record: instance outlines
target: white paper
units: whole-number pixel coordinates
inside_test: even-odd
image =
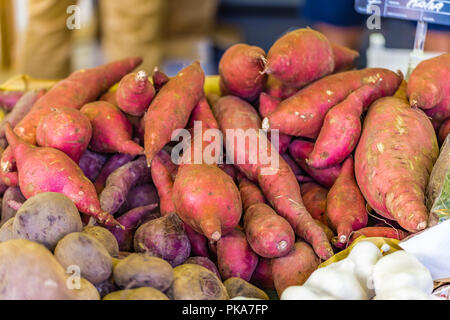
[[[450,278],[450,220],[447,220],[430,228],[406,240],[400,242],[399,246],[405,250],[415,255],[419,260],[430,272],[433,279],[434,280]]]

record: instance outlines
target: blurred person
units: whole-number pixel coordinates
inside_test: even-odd
[[[141,68],[150,73],[155,66],[159,66],[165,55],[165,44],[170,37],[181,36],[187,33],[191,34],[210,30],[214,21],[218,0],[121,0],[99,0],[99,18],[100,22],[102,51],[107,61],[117,60],[129,56],[143,56],[144,62]],[[34,77],[55,79],[66,77],[71,71],[70,55],[71,49],[71,32],[66,24],[69,15],[66,11],[69,6],[78,4],[76,0],[28,0],[28,25],[18,53],[18,68],[20,72],[28,74]]]
[[[363,33],[366,27],[366,23],[368,16],[357,13],[354,8],[355,0],[306,0],[305,4],[301,9],[301,15],[312,23],[311,27],[324,34],[331,41],[344,46],[357,50],[360,48]],[[450,52],[450,27],[439,25],[429,23],[425,47],[425,51],[446,52]],[[415,23],[410,21],[402,21],[410,24]]]

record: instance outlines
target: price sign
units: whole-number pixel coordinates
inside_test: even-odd
[[[407,20],[419,21],[444,25],[450,25],[450,0],[355,0],[355,9],[358,13],[371,15],[377,12],[383,17]],[[376,6],[379,10],[375,11]]]

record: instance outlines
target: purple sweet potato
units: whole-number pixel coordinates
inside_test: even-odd
[[[128,193],[125,201],[119,210],[119,213],[122,213],[138,207],[142,207],[151,204],[155,203],[159,203],[159,199],[158,194],[154,185],[150,183],[143,183],[132,188]]]
[[[197,264],[202,266],[208,269],[216,274],[219,279],[221,279],[221,276],[215,264],[209,258],[202,256],[194,256],[196,257],[191,257],[187,259],[184,263],[185,264]]]
[[[136,252],[144,252],[163,259],[170,263],[173,267],[178,266],[188,259],[191,250],[190,241],[185,232],[183,223],[174,212],[160,218],[154,219],[140,226],[136,231],[134,238],[134,248]]]
[[[18,102],[24,95],[25,93],[22,91],[0,91],[0,106],[8,112],[14,109]]]
[[[86,149],[92,137],[92,127],[89,118],[77,109],[65,107],[61,107],[54,110],[43,117],[36,129],[36,140],[38,145],[44,147],[50,147],[58,149],[64,152],[77,163]]]
[[[106,211],[112,214],[116,213],[125,201],[129,191],[139,183],[144,183],[150,181],[151,176],[146,164],[146,160],[144,156],[143,156],[122,166],[109,175],[106,181],[105,187],[102,191],[99,196],[101,207]]]
[[[103,166],[107,160],[107,156],[103,154],[98,153],[88,150],[86,150],[82,155],[78,163],[79,167],[80,167],[87,178],[93,182],[99,174]]]
[[[120,167],[133,160],[134,156],[128,154],[124,154],[118,153],[111,156],[103,167],[95,180],[94,184],[98,194],[100,194],[104,187],[105,187],[105,183],[110,174]]]
[[[258,257],[254,251],[251,248],[244,233],[238,229],[234,229],[232,232],[222,237],[217,243],[217,250],[218,268],[223,280],[225,280],[231,277],[239,277],[247,281],[249,281],[258,263]]]
[[[264,67],[265,54],[264,50],[258,47],[240,43],[232,46],[227,49],[221,58],[219,64],[220,84],[221,92],[225,95],[229,94],[234,95],[246,100],[251,101],[255,100],[263,89],[267,76],[263,73]]]
[[[148,79],[148,74],[142,70],[136,73],[131,73],[123,77],[119,83],[116,93],[117,106],[125,113],[135,116],[142,116],[147,110],[155,94],[155,90],[152,84]]]
[[[25,202],[26,199],[21,192],[19,187],[8,187],[4,193],[3,196],[2,200],[1,213],[1,222],[3,223],[5,222],[12,217],[14,217],[17,211],[16,208],[12,208],[8,203],[11,199],[12,200],[16,202],[21,203]]]

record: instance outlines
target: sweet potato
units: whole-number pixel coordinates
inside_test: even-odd
[[[271,259],[262,258],[260,257],[256,268],[251,277],[250,282],[255,285],[259,288],[270,290],[275,290],[272,273]]]
[[[430,109],[424,109],[425,114],[430,118],[437,123],[441,123],[445,120],[450,117],[450,103],[440,103],[440,104]]]
[[[5,138],[5,132],[4,127],[7,121],[14,128],[17,123],[22,120],[25,115],[30,111],[34,103],[41,97],[45,94],[45,90],[39,90],[37,91],[30,91],[25,93],[17,102],[14,108],[5,116],[0,124],[0,138]]]
[[[111,156],[103,167],[95,180],[94,184],[98,194],[100,194],[104,187],[106,181],[110,174],[123,165],[133,160],[134,156],[127,154],[122,154],[118,153]]]
[[[63,267],[67,268],[72,265],[76,265],[80,268],[81,276],[85,278],[93,284],[98,284],[108,279],[112,272],[112,260],[106,248],[93,236],[89,234],[81,232],[73,232],[62,238],[58,243],[55,248],[54,254],[56,258]]]
[[[135,231],[137,227],[147,219],[149,220],[158,218],[161,215],[157,212],[155,212],[155,208],[157,207],[157,203],[153,203],[151,204],[134,208],[118,217],[117,220],[126,229],[113,228],[109,228],[109,229],[116,239],[118,244],[121,251],[130,251],[133,246],[133,240]]]
[[[8,220],[16,215],[17,210],[16,210],[8,205],[8,201],[11,200],[17,201],[17,202],[21,203],[25,202],[26,198],[23,195],[18,187],[9,187],[5,192],[3,195],[2,201],[1,212],[1,221],[2,223]]]
[[[160,258],[146,254],[140,253],[133,253],[123,259],[114,267],[113,274],[115,283],[121,288],[125,288],[129,289],[141,287],[151,287],[164,292],[172,285],[174,277],[173,269],[169,263]]]
[[[367,68],[367,69],[348,71],[330,75],[319,80],[297,92],[295,95],[281,102],[276,110],[264,118],[262,125],[263,129],[279,129],[281,133],[296,136],[300,136],[315,139],[318,135],[323,123],[327,111],[335,105],[343,100],[352,92],[364,85],[371,84],[378,84],[380,90],[384,95],[400,84],[402,77],[389,70],[380,68]]]
[[[99,175],[102,168],[107,160],[107,156],[103,154],[97,153],[89,150],[85,150],[80,159],[78,163],[79,166],[82,170],[84,174],[89,180],[93,182],[97,177]]]
[[[171,213],[160,218],[154,219],[141,225],[136,231],[134,238],[134,248],[136,252],[144,252],[154,256],[161,257],[175,267],[183,263],[189,257],[191,249],[189,238],[187,236],[182,222],[175,213]]]
[[[59,107],[43,117],[36,129],[36,141],[39,146],[48,147],[52,147],[60,150],[67,154],[71,159],[78,163],[81,157],[91,140],[92,134],[92,127],[89,118],[77,109],[66,107]]]
[[[143,116],[155,95],[155,90],[152,84],[148,79],[148,74],[142,70],[136,73],[130,73],[123,77],[119,83],[116,93],[117,106],[125,113],[135,116]]]
[[[333,253],[330,245],[322,229],[316,225],[304,206],[302,202],[299,186],[295,177],[289,166],[276,152],[270,143],[264,140],[264,134],[257,134],[261,124],[259,116],[253,107],[239,98],[231,96],[227,96],[219,99],[213,106],[213,112],[219,124],[221,131],[225,133],[225,139],[232,142],[233,146],[238,146],[237,136],[232,137],[227,135],[228,129],[241,129],[247,132],[250,140],[244,139],[245,147],[235,147],[231,151],[227,142],[227,154],[234,158],[234,163],[250,180],[257,181],[265,196],[276,212],[289,222],[297,235],[311,243],[319,256],[325,259],[331,257]],[[250,159],[250,149],[256,147],[248,145],[252,138],[259,142],[259,146],[267,150],[258,150],[259,154],[270,154],[272,159],[276,160],[279,168],[274,168],[272,163],[264,164]],[[239,159],[245,159],[242,164]]]
[[[239,189],[242,201],[244,212],[253,205],[260,203],[266,204],[266,201],[262,193],[258,187],[252,182],[241,175],[238,176],[239,184]]]
[[[413,71],[410,76],[407,87],[407,93],[409,100],[411,106],[416,108],[429,109],[439,106],[444,106],[450,109],[450,52],[436,57],[422,61]]]
[[[354,175],[354,169],[353,158],[349,157],[343,162],[342,169],[336,181],[329,191],[327,197],[327,217],[330,221],[333,228],[337,231],[338,237],[338,243],[345,244],[352,231],[367,227],[368,217],[364,198],[356,182]]]
[[[84,175],[82,171],[74,161],[61,151],[53,148],[31,146],[18,137],[13,131],[11,127],[7,123],[6,130],[6,136],[16,159],[19,176],[19,184],[22,193],[27,199],[37,194],[50,191],[62,193],[74,202],[78,210],[84,213],[95,217],[101,223],[108,226],[120,226],[114,218],[107,212],[101,210],[99,201],[93,185]]]
[[[161,71],[156,67],[154,67],[152,78],[154,87],[158,92],[170,79],[165,73]]]
[[[13,225],[13,233],[15,238],[21,238],[37,242],[45,246],[50,250],[54,249],[60,239],[66,235],[73,232],[78,232],[82,230],[82,224],[79,212],[71,200],[62,194],[51,192],[44,192],[31,197],[25,201],[16,214]]]
[[[292,158],[289,154],[288,152],[285,152],[280,154],[281,156],[289,166],[294,174],[297,178],[298,181],[303,182],[307,182],[309,178],[310,182],[311,181],[313,180],[311,178],[306,176],[306,174]]]
[[[131,210],[138,207],[141,207],[156,203],[159,203],[159,198],[155,186],[151,183],[144,183],[134,187],[129,191],[123,204],[120,208],[118,212],[123,213]]]
[[[175,300],[228,300],[229,298],[226,288],[221,281],[213,272],[202,266],[194,264],[184,264],[174,268],[174,282],[168,292],[168,296]]]
[[[14,109],[19,100],[26,94],[22,91],[0,91],[0,107],[1,107],[7,111],[15,110]]]
[[[185,263],[186,264],[196,264],[204,267],[215,273],[220,280],[221,278],[221,276],[215,264],[209,258],[202,256],[194,256],[196,257],[191,257],[186,260]]]
[[[132,128],[131,124],[122,112],[116,106],[104,101],[99,101],[85,104],[80,111],[91,121],[92,127],[92,138],[89,144],[90,149],[97,152],[112,153],[125,153],[133,155],[138,155],[143,153],[143,148],[132,140]]]
[[[102,300],[134,300],[132,301],[141,300],[170,300],[165,294],[158,290],[154,288],[148,287],[139,287],[141,288],[132,289],[120,290],[112,292],[104,296]]]
[[[294,244],[292,251],[286,255],[272,260],[272,273],[276,290],[280,297],[282,293],[287,287],[294,285],[302,285],[308,278],[313,271],[319,266],[320,260],[315,254],[311,247],[306,243],[302,241],[299,241]]]
[[[355,60],[359,57],[359,53],[356,51],[340,45],[333,43],[332,44],[333,54],[334,58],[334,62],[335,66],[333,71],[334,73],[344,71],[352,68],[354,65]]]
[[[112,257],[117,257],[119,254],[119,248],[118,243],[116,239],[112,233],[107,229],[103,227],[97,226],[85,226],[82,231],[84,233],[91,235],[97,239],[105,248]]]
[[[218,125],[216,119],[215,119],[208,102],[205,97],[200,99],[200,100],[195,107],[192,112],[189,120],[188,127],[191,128],[194,126],[194,121],[202,121],[202,125],[207,129],[218,129]]]
[[[275,77],[274,76],[269,74],[265,85],[264,92],[273,97],[276,98],[283,100],[288,98],[293,95],[299,90],[297,87],[288,85],[279,80]]]
[[[440,125],[438,133],[438,140],[440,145],[442,145],[449,134],[450,132],[450,118],[449,118],[446,120]]]
[[[337,178],[341,170],[341,164],[336,165],[329,168],[323,169],[317,169],[310,166],[306,163],[306,160],[312,152],[314,147],[313,143],[305,140],[297,139],[292,141],[289,147],[289,152],[298,165],[313,178],[313,180],[325,187],[329,188],[333,185]]]
[[[168,214],[176,211],[174,202],[172,198],[173,182],[172,178],[168,169],[164,165],[157,154],[153,160],[151,170],[152,180],[157,190],[160,204],[160,210],[162,217]]]
[[[189,239],[191,246],[191,254],[196,255],[202,257],[208,257],[209,255],[208,248],[207,244],[208,240],[204,235],[197,232],[189,225],[185,223],[184,222],[184,227],[187,235]]]
[[[67,285],[67,275],[64,269],[58,262],[49,250],[37,243],[22,239],[18,239],[0,243],[0,273],[4,275],[1,280],[1,286],[0,299],[5,300],[64,300],[75,299],[76,293],[69,289]]]
[[[336,105],[330,110],[326,114],[323,125],[317,139],[314,144],[314,148],[306,161],[308,165],[314,168],[321,169],[332,167],[342,162],[355,149],[361,133],[361,116],[363,112],[372,102],[381,97],[383,93],[379,90],[376,85],[364,85],[348,95],[344,101]],[[393,86],[391,91],[384,92],[384,94],[391,95],[394,93],[396,86]]]
[[[258,263],[258,257],[252,249],[247,241],[245,234],[241,231],[235,228],[234,230],[221,238],[217,243],[217,250],[218,268],[223,280],[225,280],[231,277],[239,277],[247,281],[249,281]]]
[[[264,291],[260,289],[248,282],[238,277],[232,277],[223,282],[226,288],[230,299],[236,297],[242,297],[255,298],[265,300],[269,300],[268,295]]]
[[[4,242],[15,238],[14,235],[13,230],[14,216],[6,221],[5,221],[0,228],[0,242]]]
[[[325,215],[327,204],[327,196],[328,190],[313,182],[307,182],[300,185],[301,193],[304,205],[313,218],[320,221],[325,224],[327,224],[327,220]]]
[[[380,237],[396,239],[401,240],[408,236],[408,233],[404,231],[399,229],[395,229],[391,227],[367,227],[354,231],[353,231],[348,241],[348,245],[349,245],[360,236],[373,237]]]
[[[237,179],[238,173],[237,169],[231,164],[223,163],[222,164],[218,164],[218,167],[223,171],[229,175],[236,183]]]
[[[190,114],[199,101],[203,96],[204,74],[198,61],[183,69],[162,88],[152,102],[144,117],[145,136],[144,139],[145,151],[148,165],[150,166],[154,156],[170,141],[174,130],[185,127],[188,122]]]
[[[99,195],[100,204],[102,209],[112,214],[116,213],[125,201],[127,195],[131,188],[140,183],[150,182],[150,173],[146,165],[145,157],[141,156],[136,160],[129,162],[115,170],[107,178],[105,187]]]
[[[219,63],[220,85],[221,92],[225,95],[230,94],[249,101],[255,100],[263,89],[267,76],[263,71],[264,67],[265,54],[264,50],[258,47],[240,43],[232,46],[227,49],[221,58]]]
[[[116,93],[116,91],[109,91],[100,96],[99,101],[105,101],[110,103],[116,106],[117,106]]]
[[[334,71],[335,66],[333,50],[330,42],[324,35],[317,31],[305,28],[294,30],[285,34],[274,43],[267,54],[266,72],[274,76],[285,84],[299,88]]]
[[[363,195],[370,206],[379,214],[389,219],[395,220],[405,229],[411,232],[416,232],[424,229],[427,225],[428,211],[425,205],[424,191],[433,165],[437,158],[439,150],[435,132],[430,121],[424,113],[419,109],[410,108],[407,102],[401,99],[393,97],[378,99],[370,108],[364,122],[362,135],[355,152],[355,171],[356,179]]]

